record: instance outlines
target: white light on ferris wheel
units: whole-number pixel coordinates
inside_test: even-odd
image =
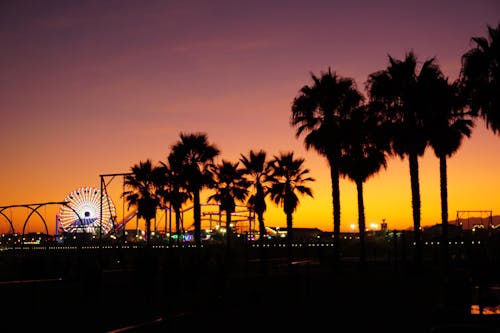
[[[110,197],[103,193],[101,200],[101,193],[99,189],[92,187],[80,187],[67,195],[65,199],[66,205],[61,205],[59,216],[60,227],[66,232],[82,232],[95,234],[101,232],[104,234],[108,233],[113,227],[112,219],[115,215],[115,207]],[[101,201],[102,203],[102,220],[101,217]]]

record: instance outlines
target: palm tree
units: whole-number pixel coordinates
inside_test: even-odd
[[[177,242],[180,242],[181,238],[181,209],[183,204],[188,200],[192,198],[189,192],[187,192],[185,182],[182,177],[182,168],[180,162],[173,153],[170,153],[167,158],[167,163],[160,162],[165,178],[165,185],[162,190],[161,195],[164,207],[166,207],[168,203],[169,208],[174,210],[175,216],[175,223]]]
[[[226,212],[226,246],[229,251],[230,247],[230,243],[232,236],[231,216],[235,211],[236,205],[236,201],[244,201],[248,193],[248,188],[249,184],[243,176],[243,170],[239,168],[239,162],[233,163],[223,160],[216,168],[214,172],[214,182],[216,193],[208,197],[208,201],[214,200],[220,203],[220,210]]]
[[[428,113],[431,105],[431,93],[428,82],[440,75],[434,57],[424,62],[418,72],[416,55],[412,52],[406,53],[405,60],[397,60],[389,55],[389,65],[386,69],[370,74],[367,81],[367,87],[370,97],[370,101],[379,103],[383,106],[387,120],[392,123],[390,132],[391,138],[392,151],[402,159],[407,156],[409,161],[409,166],[411,186],[412,208],[415,249],[415,256],[417,264],[421,264],[422,258],[421,225],[421,207],[418,157],[423,155],[428,142],[427,134],[424,125],[425,113]]]
[[[309,176],[310,170],[304,167],[304,158],[295,158],[293,152],[286,152],[274,157],[274,159],[270,162],[271,172],[269,179],[272,185],[270,191],[271,200],[278,205],[283,207],[284,213],[286,214],[287,232],[287,241],[286,245],[288,253],[288,261],[290,265],[293,259],[292,252],[293,228],[293,215],[299,204],[299,200],[298,195],[306,195],[313,197],[312,189],[307,186],[307,183],[316,180]]]
[[[496,28],[488,25],[488,38],[484,37],[473,37],[471,41],[475,43],[475,47],[466,52],[462,57],[462,67],[460,76],[464,87],[464,91],[468,99],[468,104],[473,112],[480,115],[486,121],[486,126],[496,133],[500,131],[500,22]]]
[[[254,191],[248,199],[248,204],[257,215],[259,226],[259,241],[263,242],[267,234],[264,221],[264,213],[267,208],[265,198],[267,196],[269,189],[267,182],[270,172],[269,164],[268,164],[266,152],[262,150],[256,151],[250,150],[247,156],[241,154],[240,160],[243,166],[244,175],[254,189]]]
[[[210,185],[212,181],[212,175],[211,170],[214,166],[214,158],[219,155],[219,149],[215,146],[208,143],[208,136],[204,133],[180,133],[180,139],[171,148],[171,153],[175,159],[179,164],[179,170],[182,170],[182,178],[185,182],[186,188],[193,198],[194,230],[194,236],[196,247],[201,247],[201,210],[200,193],[202,189]]]
[[[448,202],[447,179],[447,158],[451,157],[459,148],[462,142],[464,137],[470,137],[474,124],[467,113],[463,112],[465,103],[459,92],[459,82],[449,84],[447,79],[444,76],[430,83],[434,85],[432,91],[434,95],[430,98],[435,101],[435,107],[428,116],[425,126],[429,134],[429,142],[436,156],[439,160],[440,168],[440,183],[442,235],[443,263],[446,270],[448,266],[448,255],[449,251],[448,240]]]
[[[375,107],[375,105],[366,105],[353,110],[343,125],[345,135],[342,146],[342,156],[339,164],[341,173],[350,179],[356,184],[358,203],[358,219],[360,242],[360,261],[363,268],[366,261],[365,236],[366,225],[365,222],[365,213],[363,193],[363,184],[372,176],[379,172],[381,168],[386,168],[388,155],[390,152],[390,144],[386,133],[384,119]]]
[[[126,175],[124,178],[124,186],[129,189],[122,193],[122,195],[128,203],[128,207],[135,206],[138,211],[138,217],[145,219],[146,231],[146,243],[148,247],[150,243],[151,227],[151,219],[155,218],[157,208],[160,204],[157,194],[158,186],[158,178],[160,173],[158,168],[153,166],[152,160],[148,159],[145,161],[141,161],[131,167],[131,173]]]
[[[331,180],[333,205],[334,263],[338,262],[340,258],[340,226],[341,222],[340,199],[340,176],[338,163],[341,155],[341,144],[343,137],[341,129],[341,122],[350,112],[361,104],[363,97],[357,89],[354,81],[350,78],[340,77],[329,68],[327,73],[321,73],[320,78],[311,73],[313,84],[301,87],[299,95],[293,100],[292,109],[291,125],[296,127],[296,136],[305,135],[304,141],[306,149],[313,149],[326,158],[329,164]]]

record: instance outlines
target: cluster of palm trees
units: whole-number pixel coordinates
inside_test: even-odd
[[[266,207],[265,197],[269,195],[272,201],[278,205],[282,206],[287,218],[287,230],[291,236],[293,226],[292,215],[300,203],[298,195],[313,195],[307,183],[315,180],[307,174],[311,171],[304,166],[304,159],[296,157],[293,152],[282,152],[269,160],[266,152],[250,150],[248,155],[241,155],[239,161],[233,162],[222,159],[219,164],[214,161],[221,151],[214,145],[209,143],[206,133],[180,133],[180,138],[171,148],[166,162],[161,161],[157,166],[150,159],[131,166],[131,173],[126,175],[124,182],[127,189],[122,194],[129,206],[137,207],[139,217],[146,221],[146,243],[149,244],[151,232],[151,220],[155,218],[157,209],[171,208],[174,212],[176,232],[179,240],[181,231],[180,220],[182,206],[188,201],[192,201],[194,218],[194,240],[197,247],[201,246],[201,209],[200,194],[203,189],[213,190],[207,201],[216,201],[226,216],[226,245],[229,249],[232,236],[231,217],[235,210],[237,201],[244,203],[258,216],[260,240],[264,240],[267,235],[263,218]]]
[[[312,149],[327,159],[330,168],[333,209],[333,228],[334,262],[338,262],[341,254],[340,239],[341,212],[340,201],[340,177],[346,177],[356,184],[358,195],[358,211],[360,238],[360,260],[365,261],[365,221],[363,197],[363,184],[372,176],[386,167],[389,157],[408,158],[412,199],[413,225],[416,261],[420,263],[422,258],[421,227],[420,223],[421,207],[419,180],[419,159],[428,147],[432,148],[440,163],[440,182],[442,217],[443,255],[448,259],[447,159],[457,151],[465,137],[470,137],[476,119],[481,117],[495,134],[500,130],[500,62],[499,25],[495,27],[488,26],[488,36],[471,38],[476,45],[462,56],[462,66],[458,80],[452,82],[443,74],[435,58],[429,59],[420,64],[413,52],[408,52],[402,60],[389,56],[388,68],[369,74],[366,83],[366,97],[360,92],[353,79],[340,76],[330,69],[318,76],[311,74],[312,83],[302,87],[292,103],[290,125],[295,128],[296,137],[303,136],[306,149]],[[130,205],[137,205],[140,217],[145,218],[149,236],[150,221],[157,207],[163,207],[168,203],[176,213],[176,226],[179,231],[179,208],[188,200],[192,200],[194,205],[195,243],[200,246],[200,191],[205,188],[216,189],[210,199],[220,202],[221,210],[225,210],[228,229],[236,201],[245,202],[258,215],[260,238],[265,236],[264,213],[266,209],[266,195],[283,208],[287,218],[287,240],[292,241],[292,215],[299,203],[298,194],[313,196],[307,183],[313,181],[304,165],[304,159],[294,157],[293,152],[283,153],[268,160],[265,151],[251,151],[235,163],[223,160],[219,165],[214,165],[214,158],[221,152],[208,142],[204,133],[181,134],[180,141],[173,145],[166,162],[155,168],[149,160],[132,167],[132,174],[126,178],[126,184],[131,189],[123,194]]]
[[[365,258],[364,241],[365,222],[363,198],[363,182],[386,166],[389,156],[408,157],[411,185],[415,253],[417,264],[422,261],[422,252],[420,216],[421,204],[420,198],[418,158],[423,155],[427,147],[431,147],[440,162],[440,182],[442,217],[442,229],[444,258],[448,258],[447,161],[459,148],[464,137],[469,137],[476,118],[481,117],[486,121],[486,125],[495,133],[500,130],[500,62],[499,25],[495,28],[488,26],[489,38],[479,37],[471,38],[476,45],[462,56],[462,66],[459,78],[452,83],[443,74],[434,57],[419,65],[414,52],[408,52],[402,61],[390,56],[387,68],[370,74],[366,82],[367,97],[363,96],[352,79],[339,76],[330,69],[319,76],[311,74],[313,84],[302,86],[299,95],[293,100],[291,123],[296,129],[296,137],[304,136],[305,149],[313,149],[326,158],[330,167],[333,200],[334,256],[337,262],[340,255],[340,198],[339,177],[348,177],[357,185],[361,260]]]

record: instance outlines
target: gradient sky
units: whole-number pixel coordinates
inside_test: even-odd
[[[303,198],[294,216],[294,227],[319,227],[327,232],[333,229],[332,204],[329,170],[325,159],[313,151],[307,151],[289,124],[292,101],[302,86],[311,83],[310,73],[318,75],[329,67],[340,76],[353,78],[362,92],[368,75],[388,66],[388,54],[401,60],[412,49],[420,62],[435,56],[445,75],[454,80],[459,75],[461,55],[472,47],[471,36],[487,36],[487,25],[496,26],[500,21],[500,2],[496,0],[454,1],[421,0],[417,1],[386,0],[312,1],[37,1],[0,1],[0,95],[1,121],[0,206],[64,200],[68,193],[81,186],[100,186],[100,174],[129,172],[132,165],[149,158],[155,162],[166,159],[170,146],[178,140],[180,132],[205,132],[211,142],[222,151],[219,159],[236,160],[251,149],[263,149],[271,156],[290,149],[304,159],[316,182],[312,184],[315,199]],[[500,215],[499,189],[500,137],[486,130],[483,122],[478,122],[471,136],[448,162],[449,217],[454,220],[457,210],[491,210]],[[365,183],[366,223],[380,223],[384,218],[391,229],[412,227],[412,217],[408,160],[390,158],[388,167]],[[429,148],[424,157],[419,160],[423,227],[440,222],[439,162]],[[356,185],[347,180],[341,180],[341,209],[342,231],[357,223]],[[286,225],[284,212],[269,202],[265,218],[268,226]],[[54,229],[57,207],[47,207],[41,211]],[[7,214],[26,217],[26,209],[17,209]],[[118,196],[113,199],[120,215],[123,203]],[[5,220],[0,220],[0,231],[7,230]],[[120,178],[110,183],[120,188]]]

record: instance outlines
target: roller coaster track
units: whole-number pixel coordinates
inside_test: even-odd
[[[225,221],[225,212],[220,209],[220,203],[201,203],[201,208],[208,207],[215,207],[216,209],[201,212],[202,221],[209,221],[212,223],[222,222],[223,217]],[[239,222],[245,222],[254,223],[255,219],[254,212],[250,210],[248,206],[242,205],[236,205],[235,211],[231,213],[232,218],[232,222],[236,223]],[[183,220],[183,214],[193,209],[193,206],[189,206],[181,211],[181,220]],[[193,222],[187,229],[194,228],[194,222]],[[212,218],[213,216],[217,216],[219,220],[215,221]]]
[[[135,210],[128,215],[120,222],[115,224],[114,229],[115,232],[119,231],[124,229],[127,223],[137,216],[138,212],[138,210]]]

